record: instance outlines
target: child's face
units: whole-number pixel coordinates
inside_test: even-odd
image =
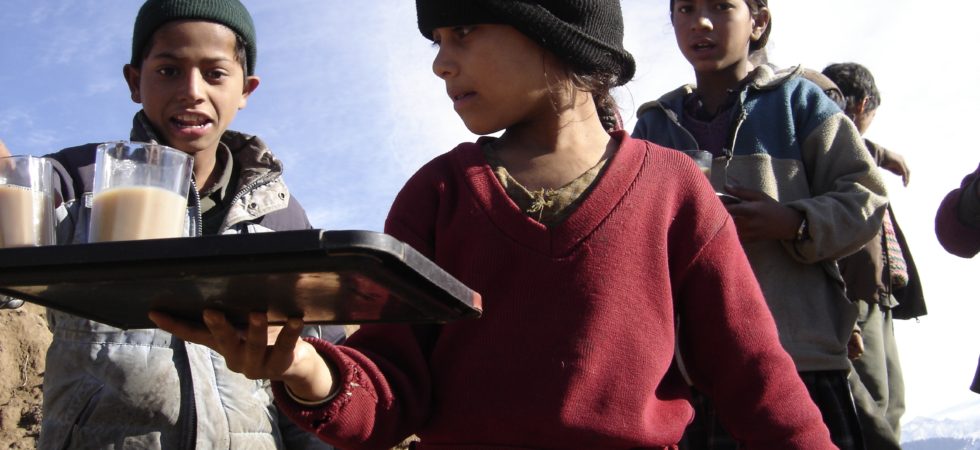
[[[555,86],[554,80],[565,72],[557,58],[511,26],[483,24],[472,26],[444,27],[433,30],[433,39],[440,48],[433,62],[433,72],[445,81],[447,92],[457,113],[471,132],[481,135],[495,132],[519,123],[526,123],[545,117],[557,117],[549,89]]]
[[[238,110],[245,107],[247,98],[260,83],[256,76],[245,77],[241,62],[236,60],[236,38],[234,32],[222,25],[204,21],[174,21],[161,26],[151,39],[151,47],[140,69],[127,65],[124,70],[133,101],[141,104],[154,129],[168,145],[193,155],[200,152],[215,151],[222,135],[232,122]]]
[[[707,73],[725,70],[738,64],[747,62],[750,42],[760,37],[765,28],[763,23],[758,23],[745,0],[676,0],[672,14],[672,20],[678,45],[683,55],[692,65],[697,73]],[[767,18],[768,10],[759,11]]]

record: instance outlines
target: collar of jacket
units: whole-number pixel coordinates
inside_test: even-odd
[[[766,64],[755,68],[749,75],[753,80],[746,84],[741,94],[743,101],[749,90],[763,91],[776,89],[791,79],[802,75],[803,71],[802,66],[795,66],[784,69],[777,69],[773,66]],[[662,109],[672,119],[679,121],[676,111],[683,111],[683,100],[694,91],[696,86],[692,84],[687,84],[665,94],[658,99],[641,105],[637,112],[637,118],[648,110],[654,108]]]

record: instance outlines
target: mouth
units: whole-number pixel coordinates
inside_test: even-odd
[[[447,93],[455,106],[470,99],[476,96],[476,92],[472,91],[460,90],[451,90]]]
[[[210,118],[202,114],[194,113],[183,113],[172,116],[170,119],[171,124],[181,130],[202,130],[210,126],[213,122]]]
[[[700,40],[692,44],[691,47],[694,51],[701,51],[713,49],[716,45],[715,43],[709,40],[705,39],[704,40]]]

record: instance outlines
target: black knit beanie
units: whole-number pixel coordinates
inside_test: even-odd
[[[248,10],[237,0],[147,0],[140,9],[134,25],[131,65],[139,66],[144,48],[156,30],[166,23],[177,20],[200,20],[214,22],[227,26],[244,39],[246,50],[247,75],[254,75],[257,52],[256,37],[254,24]]]
[[[428,39],[432,39],[432,31],[436,28],[451,26],[479,24],[506,24],[514,27],[576,69],[581,70],[585,74],[610,73],[616,76],[615,85],[621,85],[631,80],[635,72],[635,62],[632,55],[623,48],[623,19],[619,0],[416,0],[419,31]]]

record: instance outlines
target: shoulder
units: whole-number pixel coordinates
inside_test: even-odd
[[[674,111],[679,109],[682,104],[685,97],[693,91],[693,85],[685,85],[668,92],[656,100],[646,102],[639,107],[637,111],[637,116],[641,121],[648,112],[659,110],[662,111]]]

